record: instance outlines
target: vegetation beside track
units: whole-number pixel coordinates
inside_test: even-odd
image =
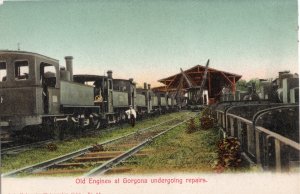
[[[181,125],[172,130],[149,145],[144,149],[152,150],[148,157],[140,158],[133,157],[128,161],[126,163],[123,167],[131,169],[130,173],[162,173],[185,172],[213,172],[214,163],[218,156],[217,152],[218,148],[216,143],[219,138],[218,131],[215,127],[208,130],[198,130],[192,133],[187,133],[185,129],[189,126]],[[194,124],[199,125],[197,121]]]
[[[218,128],[215,123],[214,119],[209,114],[206,109],[199,114],[201,115],[191,120],[185,125],[178,126],[163,136],[158,138],[144,149],[150,150],[147,157],[133,157],[118,167],[125,169],[130,169],[129,173],[134,174],[159,173],[173,173],[177,172],[184,173],[195,173],[199,172],[214,173],[220,173],[225,172],[229,173],[240,172],[255,172],[255,168],[250,168],[247,164],[238,157],[232,157],[236,155],[231,154],[230,157],[224,157],[224,153],[231,153],[233,148],[228,146],[220,149],[221,141]],[[234,143],[235,149],[234,153],[240,151]],[[219,155],[221,151],[223,155]]]
[[[114,130],[108,131],[99,135],[94,135],[91,137],[87,137],[69,140],[61,141],[57,141],[53,143],[57,146],[56,151],[51,151],[45,146],[20,153],[16,155],[6,155],[2,156],[1,161],[1,172],[3,173],[14,170],[41,162],[63,155],[86,147],[95,144],[111,139],[119,137],[136,131],[165,121],[182,115],[186,114],[186,112],[176,112],[178,113],[173,113],[165,115],[158,117],[150,118],[142,121],[138,121],[135,127],[133,129],[131,126],[125,125],[121,128]]]

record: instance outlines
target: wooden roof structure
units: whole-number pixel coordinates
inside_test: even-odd
[[[218,96],[221,92],[224,86],[225,87],[230,88],[232,92],[235,92],[236,88],[236,82],[243,76],[236,74],[227,72],[208,67],[207,78],[206,83],[205,81],[204,89],[208,90],[208,95],[209,93],[210,98],[214,98]],[[180,73],[173,75],[159,80],[157,80],[165,85],[165,86],[156,89],[160,89],[165,88],[162,90],[169,91],[174,91],[178,90],[180,83],[181,85],[181,89],[185,90],[189,88],[189,85],[186,80],[182,78],[184,74]],[[201,83],[204,75],[205,70],[205,66],[199,65],[197,65],[193,67],[184,71],[185,75],[187,76],[194,86],[200,86]]]

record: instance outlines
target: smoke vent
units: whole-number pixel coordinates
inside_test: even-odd
[[[70,81],[73,81],[73,57],[71,56],[67,56],[65,57],[66,65],[66,69],[69,73],[70,71]]]
[[[107,73],[107,77],[111,79],[112,79],[112,73],[114,73],[110,70],[108,70]]]

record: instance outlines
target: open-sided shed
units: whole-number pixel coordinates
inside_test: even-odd
[[[243,76],[236,74],[211,68],[208,68],[207,73],[207,79],[203,88],[208,91],[209,100],[212,104],[220,95],[224,87],[229,89],[231,92],[235,93],[236,87],[236,82]],[[163,89],[167,91],[171,91],[184,90],[189,88],[189,84],[187,82],[183,77],[183,73],[179,73],[159,80],[158,81],[164,84],[164,86],[159,89]],[[205,66],[197,65],[193,67],[184,71],[184,73],[192,83],[195,86],[200,86],[204,75],[205,70]]]

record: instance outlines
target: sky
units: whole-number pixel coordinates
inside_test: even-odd
[[[65,65],[64,56],[74,56],[74,74],[96,74],[103,75],[109,70],[113,70],[113,77],[125,79],[132,78],[141,86],[145,81],[155,86],[159,85],[157,80],[179,73],[181,68],[188,69],[198,64],[203,65],[210,59],[210,67],[217,69],[242,75],[242,79],[261,78],[275,78],[279,71],[289,70],[293,73],[298,72],[298,23],[297,0],[171,0],[156,0],[150,1],[138,0],[42,0],[27,1],[5,0],[0,7],[0,49],[16,50],[19,42],[21,50],[39,53],[59,60],[61,65]]]

